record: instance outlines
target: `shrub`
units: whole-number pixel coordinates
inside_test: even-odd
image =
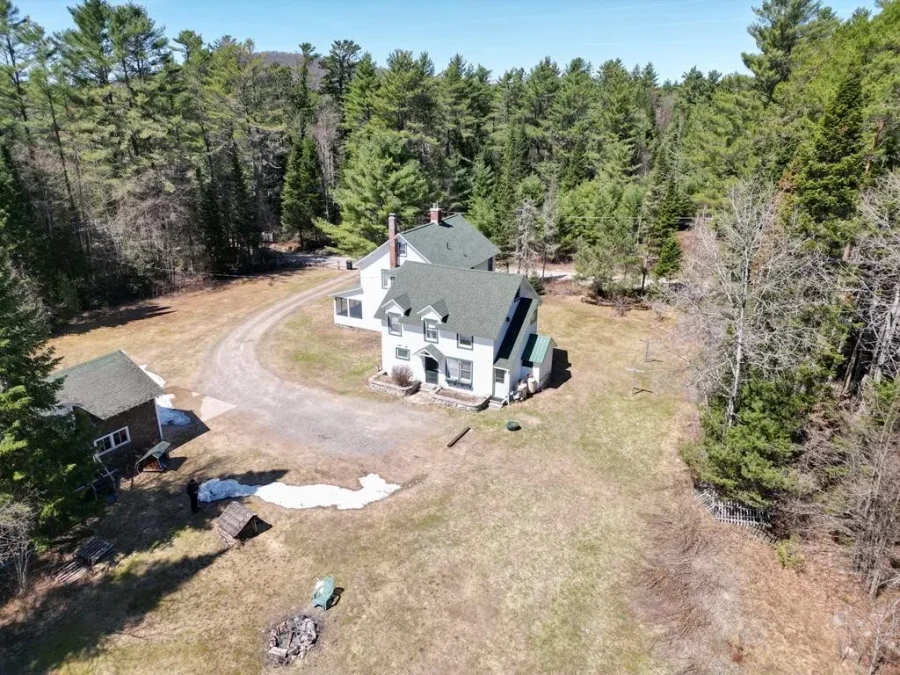
[[[779,562],[784,568],[796,571],[801,571],[803,567],[805,560],[800,547],[798,539],[794,536],[789,537],[791,538],[779,542],[776,547],[776,551]]]
[[[391,378],[396,385],[403,387],[409,386],[413,381],[413,372],[409,366],[401,365],[392,367]]]
[[[538,295],[544,295],[545,291],[545,283],[543,278],[535,274],[531,274],[529,278],[529,282],[532,287]]]

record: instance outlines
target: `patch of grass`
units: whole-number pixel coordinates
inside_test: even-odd
[[[375,372],[380,359],[380,337],[379,333],[333,325],[331,298],[326,298],[320,302],[302,308],[285,323],[273,330],[266,338],[263,353],[267,366],[286,378],[306,385],[318,387],[340,394],[361,394],[366,392],[366,380]]]

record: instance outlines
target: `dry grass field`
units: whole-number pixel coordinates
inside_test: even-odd
[[[422,439],[399,439],[394,452],[345,459],[288,442],[239,408],[209,420],[209,430],[175,449],[174,456],[184,460],[177,471],[140,477],[94,526],[99,534],[115,540],[121,559],[107,572],[63,588],[41,583],[29,598],[0,607],[0,671],[118,674],[244,674],[264,671],[263,630],[291,610],[306,607],[315,579],[331,573],[344,591],[339,603],[325,614],[321,645],[290,673],[668,673],[679,665],[654,646],[659,635],[640,589],[647,559],[659,540],[653,514],[671,512],[686,491],[676,449],[692,413],[659,343],[668,326],[646,311],[621,316],[570,297],[547,297],[541,310],[540,331],[554,336],[562,352],[557,386],[514,408],[479,415],[437,410],[435,433]],[[67,363],[120,347],[159,371],[177,388],[176,406],[192,408],[196,377],[212,344],[243,316],[338,273],[310,270],[155,302],[154,314],[74,332],[55,341]],[[735,561],[720,591],[751,612],[744,595],[752,590],[760,612],[744,634],[708,641],[710,663],[725,663],[721,672],[839,672],[828,624],[813,607],[805,610],[816,618],[791,634],[792,616],[779,595],[787,587],[800,593],[809,582],[777,567],[771,548],[751,542],[756,559],[766,566],[765,589],[751,567]],[[400,491],[359,511],[288,510],[251,498],[244,501],[272,527],[239,549],[227,550],[209,527],[222,504],[214,504],[192,517],[182,488],[189,477],[238,477],[246,482],[329,483],[352,487],[368,471],[404,486]],[[330,326],[330,304],[324,301],[302,309],[265,341],[268,362],[285,376],[351,396],[362,393],[366,361],[373,351],[368,339]],[[333,365],[324,357],[334,344],[368,354]],[[651,391],[633,395],[631,368],[652,370],[639,383]],[[444,447],[450,433],[468,424],[474,428],[453,449]],[[523,423],[518,434],[504,430],[510,416]],[[652,362],[644,364],[644,339],[651,339]],[[802,669],[795,669],[789,655],[800,650]]]

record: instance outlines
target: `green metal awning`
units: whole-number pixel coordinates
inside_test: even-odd
[[[522,361],[524,365],[529,366],[543,363],[547,353],[551,345],[551,337],[542,335],[530,334],[523,351]]]

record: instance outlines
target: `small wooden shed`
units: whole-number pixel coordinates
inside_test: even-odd
[[[139,473],[143,471],[154,472],[161,472],[165,471],[169,463],[169,452],[172,444],[166,441],[161,441],[145,453],[135,464],[135,473]]]
[[[228,545],[238,545],[258,533],[260,522],[259,517],[238,501],[232,501],[215,521],[214,528]]]

